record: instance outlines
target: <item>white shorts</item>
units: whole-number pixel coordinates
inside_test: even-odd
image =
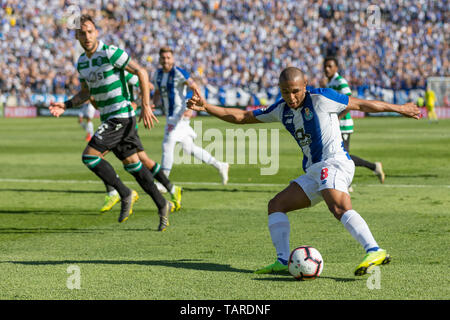
[[[164,141],[162,142],[170,140],[177,142],[180,142],[186,138],[187,137],[194,139],[197,137],[196,133],[190,125],[190,121],[189,120],[181,119],[169,133],[169,126],[171,126],[171,124],[166,124],[165,130]]]
[[[312,207],[323,199],[320,191],[326,189],[333,189],[348,193],[348,189],[351,184],[355,170],[354,162],[350,159],[346,158],[332,158],[312,165],[308,168],[306,173],[291,181],[297,183],[304,191],[310,200]]]
[[[90,119],[93,119],[95,115],[96,109],[92,106],[93,105],[89,103],[84,105],[80,108],[79,116],[80,118],[82,117]]]

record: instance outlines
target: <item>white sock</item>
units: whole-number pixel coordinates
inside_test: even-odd
[[[172,185],[172,187],[170,191],[169,191],[171,195],[175,194],[175,185]]]
[[[378,245],[373,236],[367,224],[363,218],[354,210],[349,210],[343,214],[340,221],[344,226],[350,233],[363,247],[366,252],[378,250]]]
[[[167,169],[162,169],[163,172],[166,177],[168,178],[170,174],[171,170]]]
[[[118,194],[117,190],[113,189],[113,190],[108,192],[108,196],[113,196]]]
[[[92,121],[89,121],[86,126],[86,128],[85,128],[88,133],[92,136],[94,134],[94,130],[93,123]]]
[[[289,244],[290,236],[290,225],[289,220],[286,214],[281,212],[276,212],[269,215],[268,219],[268,223],[269,229],[273,244],[276,250],[278,259],[282,259],[284,261],[280,261],[287,263],[290,253],[290,242]]]

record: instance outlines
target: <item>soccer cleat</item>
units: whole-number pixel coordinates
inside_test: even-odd
[[[286,265],[282,264],[279,260],[276,260],[276,262],[272,264],[262,268],[255,271],[256,274],[264,274],[277,273],[281,272],[288,271],[288,265]]]
[[[124,222],[129,219],[128,218],[133,212],[133,206],[135,202],[139,199],[139,197],[136,191],[132,190],[131,194],[127,197],[121,200],[122,205],[121,206],[121,210],[118,221],[120,223]]]
[[[227,184],[228,180],[229,164],[225,162],[220,163],[219,172],[221,174],[222,180],[222,184],[225,185]]]
[[[160,222],[157,230],[162,232],[166,230],[166,229],[169,225],[169,220],[168,218],[170,213],[174,211],[175,209],[175,204],[171,201],[167,201],[165,206],[158,212],[160,218]]]
[[[182,188],[178,186],[174,186],[175,188],[175,192],[171,195],[171,199],[174,204],[175,204],[175,209],[173,210],[177,211],[181,209],[181,197],[183,190]]]
[[[92,135],[89,133],[88,132],[85,138],[85,141],[88,142],[92,139]]]
[[[105,212],[111,210],[115,204],[116,204],[120,201],[120,197],[118,194],[114,194],[116,195],[110,196],[106,195],[105,198],[103,206],[100,210],[100,212]]]
[[[391,257],[390,255],[386,253],[386,250],[380,249],[377,251],[373,251],[366,254],[363,260],[357,267],[354,272],[355,276],[361,276],[367,274],[374,266],[387,264],[391,261]]]
[[[384,183],[385,177],[385,173],[383,171],[382,167],[382,163],[380,162],[375,162],[375,166],[376,166],[375,170],[373,171],[376,176],[377,176],[381,183]]]

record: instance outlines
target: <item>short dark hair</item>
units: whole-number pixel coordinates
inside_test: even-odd
[[[161,47],[159,51],[159,55],[163,54],[164,53],[171,52],[169,53],[173,54],[173,49],[169,47],[165,46],[167,47]]]
[[[339,65],[337,57],[333,56],[328,56],[326,57],[325,58],[323,64],[325,65],[327,61],[333,61],[338,68],[339,66]]]
[[[91,22],[94,26],[96,29],[96,25],[93,18],[88,14],[84,14],[80,16],[79,23],[80,28],[82,27],[80,26],[87,22]]]
[[[304,82],[305,78],[304,74],[301,69],[294,67],[288,67],[284,69],[283,69],[279,77],[279,83],[287,82],[288,81],[292,81],[299,77],[300,77]]]

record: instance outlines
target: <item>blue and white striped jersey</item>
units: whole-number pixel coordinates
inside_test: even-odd
[[[186,82],[190,76],[188,72],[176,66],[174,66],[169,73],[165,73],[162,68],[158,69],[155,75],[154,80],[155,88],[159,90],[167,119],[167,123],[170,124],[176,125],[186,110],[186,99],[187,87]]]
[[[254,115],[259,121],[266,122],[275,122],[280,121],[291,134],[294,138],[302,150],[304,156],[302,165],[305,172],[312,164],[332,158],[341,157],[350,158],[344,148],[339,124],[338,115],[341,112],[347,107],[349,99],[347,95],[340,94],[333,90],[328,88],[318,88],[307,92],[302,106],[295,110],[290,108],[283,99],[278,101],[269,107],[252,111]]]

